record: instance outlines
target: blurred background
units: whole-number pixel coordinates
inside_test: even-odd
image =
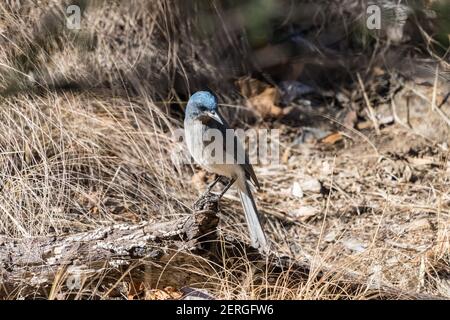
[[[257,196],[259,209],[266,218],[266,229],[278,252],[295,259],[355,272],[371,283],[386,283],[410,292],[450,297],[449,221],[450,67],[450,4],[449,0],[397,1],[329,0],[250,0],[246,1],[104,0],[2,0],[0,10],[0,237],[19,239],[35,236],[59,236],[91,230],[114,223],[161,222],[188,215],[192,203],[213,177],[193,165],[183,164],[172,156],[176,144],[169,133],[181,127],[188,96],[199,89],[216,92],[223,112],[234,127],[280,129],[280,164],[255,167],[263,189]],[[235,262],[229,260],[220,271],[203,270],[202,287],[218,298],[341,298],[326,285],[335,281],[331,278],[319,283],[292,283],[285,277],[282,285],[256,280],[250,270],[235,275]],[[112,265],[96,273],[76,297],[155,298],[155,287],[141,279],[136,287],[133,281],[122,278],[123,270]],[[26,274],[22,282],[5,270],[2,297],[11,298],[38,296],[49,298],[73,298],[64,285],[50,290],[51,282],[28,288]],[[221,222],[224,233],[247,241],[245,221],[233,191],[223,199]],[[103,282],[105,269],[116,271],[113,289]],[[186,279],[175,288],[194,285]],[[365,293],[349,294],[349,298],[363,298]],[[166,292],[161,296],[174,297]]]

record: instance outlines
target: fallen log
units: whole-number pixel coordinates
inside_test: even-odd
[[[15,239],[0,236],[0,298],[29,297],[54,297],[56,291],[74,291],[74,298],[108,298],[115,295],[120,296],[120,280],[127,276],[135,279],[144,279],[152,288],[172,286],[177,287],[200,285],[206,281],[209,272],[220,273],[226,259],[243,258],[251,264],[255,274],[254,279],[262,281],[275,281],[281,275],[289,278],[289,282],[311,280],[311,274],[318,284],[326,282],[328,292],[338,294],[343,298],[359,297],[397,299],[430,299],[438,297],[406,292],[381,284],[374,288],[366,280],[354,274],[326,268],[312,270],[310,263],[294,261],[288,257],[280,257],[275,254],[264,256],[248,245],[237,239],[220,237],[217,228],[219,220],[217,216],[218,208],[217,199],[208,197],[197,202],[191,215],[170,222],[158,223],[118,224],[68,236]],[[83,290],[94,283],[90,278],[95,280],[95,290]],[[105,292],[100,294],[99,286],[105,286]]]
[[[192,215],[169,222],[159,223],[118,224],[72,235],[15,239],[0,236],[0,296],[12,296],[18,290],[25,290],[35,293],[53,285],[55,280],[62,271],[66,278],[74,275],[86,277],[105,271],[109,267],[116,267],[127,265],[132,261],[146,258],[154,262],[167,261],[176,252],[188,252],[196,249],[201,241],[207,241],[209,237],[215,237],[216,228],[218,223],[217,213],[217,202],[210,202],[204,209],[196,210]]]

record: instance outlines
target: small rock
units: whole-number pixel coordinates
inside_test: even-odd
[[[301,189],[305,192],[320,193],[322,186],[320,182],[316,179],[312,177],[309,177],[302,181],[301,181],[300,185]]]
[[[366,249],[365,245],[359,241],[355,239],[349,239],[342,242],[342,243],[347,249],[360,253],[365,251]]]
[[[336,97],[336,98],[339,102],[340,103],[343,105],[349,104],[350,100],[344,93],[340,92],[338,92],[335,97]]]
[[[333,231],[329,232],[324,238],[324,241],[328,242],[332,242],[335,241],[337,235],[335,231]]]
[[[328,175],[332,174],[333,170],[333,169],[331,165],[328,161],[325,161],[321,163],[320,173],[324,176],[328,176]]]
[[[318,213],[318,210],[315,208],[311,206],[303,206],[298,209],[294,210],[291,212],[291,216],[292,216],[296,218],[305,218],[309,217],[314,216]]]
[[[280,87],[281,95],[281,99],[283,104],[286,105],[306,94],[308,94],[314,92],[314,88],[304,84],[297,81],[282,81],[279,86]]]
[[[298,198],[302,198],[304,194],[303,195],[303,191],[299,183],[298,182],[294,182],[291,191],[291,195]]]
[[[395,122],[395,120],[394,116],[390,115],[386,115],[388,116],[382,116],[378,117],[378,124],[384,125],[391,124]]]

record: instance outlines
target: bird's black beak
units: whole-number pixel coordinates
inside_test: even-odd
[[[198,117],[199,120],[204,121],[208,120],[209,119],[213,119],[218,122],[221,123],[222,123],[222,121],[217,112],[213,111],[204,111],[206,112],[202,112]]]

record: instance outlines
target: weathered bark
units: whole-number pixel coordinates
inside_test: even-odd
[[[132,260],[147,259],[154,262],[161,262],[168,261],[176,252],[189,252],[199,247],[200,242],[215,236],[218,219],[216,215],[217,209],[217,203],[211,202],[204,209],[195,211],[191,216],[164,223],[117,224],[112,226],[103,227],[90,231],[67,236],[54,237],[38,237],[19,239],[13,239],[0,236],[0,294],[12,296],[15,288],[21,288],[22,293],[25,287],[38,290],[53,284],[55,279],[64,273],[66,278],[73,275],[86,277],[101,273],[108,269],[129,265]]]
[[[275,279],[281,274],[288,275],[290,283],[311,279],[311,266],[305,262],[293,261],[287,257],[279,257],[275,255],[263,256],[246,244],[236,239],[226,239],[227,246],[218,236],[216,229],[219,220],[216,214],[218,210],[217,200],[205,199],[196,204],[195,212],[187,217],[164,223],[119,224],[69,236],[16,239],[0,237],[0,297],[15,297],[20,289],[21,296],[33,295],[48,296],[51,290],[59,286],[70,286],[73,281],[83,281],[96,276],[104,281],[115,281],[124,274],[133,274],[133,279],[140,278],[154,286],[164,287],[169,286],[179,287],[205,282],[208,271],[221,272],[220,268],[213,270],[215,265],[223,267],[224,258],[245,257],[253,266],[256,279]],[[327,290],[331,293],[340,293],[343,297],[355,294],[379,298],[421,298],[426,299],[434,297],[424,295],[412,294],[382,285],[375,289],[369,288],[366,280],[355,275],[330,269],[323,268],[314,272],[314,279],[319,283],[327,283]]]

